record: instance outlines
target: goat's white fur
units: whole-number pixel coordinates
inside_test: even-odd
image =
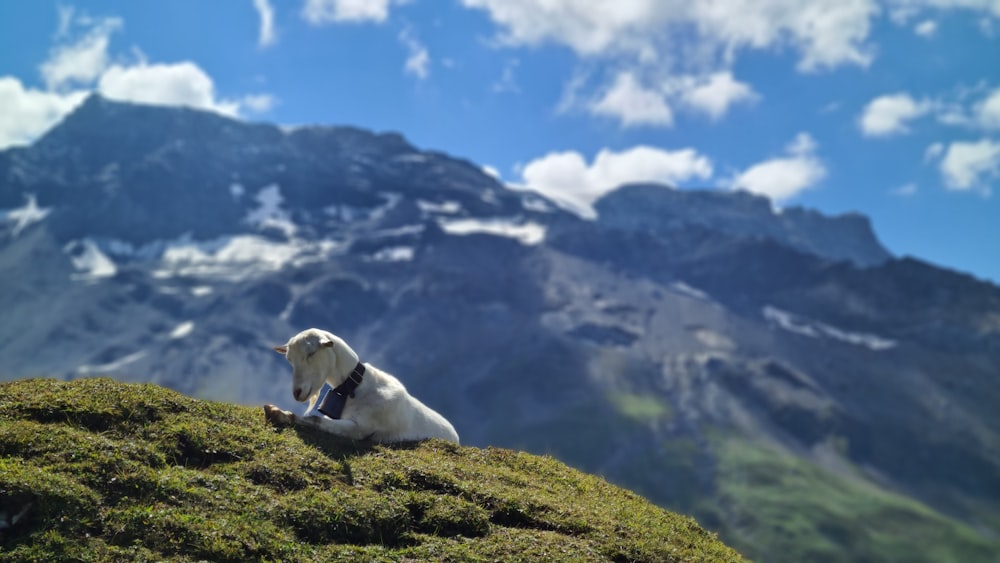
[[[357,387],[353,398],[348,399],[340,419],[333,419],[323,416],[297,416],[272,405],[264,406],[267,418],[275,422],[296,424],[314,427],[336,435],[356,440],[369,439],[381,442],[396,442],[438,438],[458,443],[458,434],[447,419],[409,394],[401,382],[393,376],[365,362],[366,370],[361,384]],[[286,345],[275,347],[275,351],[284,355],[293,368],[293,397],[300,402],[309,402],[308,412],[315,405],[324,382],[336,387],[345,381],[359,361],[359,355],[340,338],[326,331],[312,328],[293,336]]]

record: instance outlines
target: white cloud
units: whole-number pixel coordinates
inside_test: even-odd
[[[57,5],[57,10],[58,24],[55,36],[57,39],[67,36],[71,28],[74,21],[76,11],[74,6]]]
[[[859,125],[864,135],[873,137],[894,135],[908,132],[907,123],[924,115],[931,111],[933,103],[925,101],[918,101],[914,99],[907,93],[881,96],[871,101],[865,108],[859,120]]]
[[[938,10],[965,10],[982,13],[995,18],[1000,18],[1000,4],[995,0],[891,0],[887,2],[891,8],[893,18],[899,21],[904,21],[923,10],[933,9]]]
[[[1000,130],[1000,87],[993,87],[991,91],[984,81],[970,87],[962,86],[952,88],[951,92],[933,99],[915,100],[907,94],[898,94],[891,96],[884,96],[872,102],[869,107],[880,101],[885,103],[882,108],[883,118],[878,124],[883,126],[888,134],[906,131],[906,122],[929,113],[933,114],[938,123],[949,126],[969,129],[992,130]]]
[[[984,14],[992,22],[1000,10],[996,0],[744,0],[460,0],[466,8],[484,12],[496,26],[494,45],[513,47],[552,45],[565,47],[586,61],[587,73],[606,79],[581,81],[579,70],[565,88],[556,112],[576,109],[619,120],[624,127],[640,125],[669,126],[682,109],[700,112],[715,120],[722,118],[733,104],[757,99],[752,87],[734,79],[732,72],[737,60],[748,52],[791,53],[800,72],[814,72],[846,66],[869,67],[877,52],[872,30],[879,16],[887,12],[901,25],[912,20],[915,32],[927,37],[937,32],[937,21],[945,11],[964,10]],[[905,130],[905,116],[881,127],[873,114],[872,135]],[[702,83],[679,90],[692,77]]]
[[[708,49],[717,59],[729,59],[740,49],[768,50],[788,45],[800,53],[799,68],[806,71],[846,64],[867,65],[871,60],[871,49],[866,43],[872,18],[878,10],[875,0],[814,0],[805,5],[796,0],[718,0],[710,2],[692,2],[681,0],[624,0],[595,2],[587,0],[461,0],[466,7],[485,10],[502,31],[499,41],[511,45],[536,45],[548,42],[565,45],[584,57],[627,54],[658,65],[675,53],[686,59],[684,51],[693,51],[687,41],[697,44],[695,51]],[[677,37],[690,37],[694,39],[681,40]]]
[[[945,148],[942,142],[937,142],[928,146],[924,154],[924,163],[936,160],[943,154]]]
[[[796,136],[787,146],[786,149],[789,154],[795,156],[808,156],[812,154],[817,150],[818,146],[814,139],[809,134],[804,132],[800,132]]]
[[[889,192],[893,195],[901,197],[909,197],[913,196],[917,193],[918,189],[916,184],[911,182],[898,187],[894,189]]]
[[[643,87],[631,72],[622,72],[616,78],[614,82],[604,93],[601,97],[590,104],[589,109],[593,114],[619,119],[624,127],[643,125],[671,126],[673,122],[673,114],[666,102],[662,93]]]
[[[742,102],[751,102],[759,98],[750,85],[734,80],[732,73],[728,71],[723,71],[700,77],[685,77],[680,80],[680,98],[685,104],[694,109],[706,114],[713,120],[717,120],[724,116],[731,105]]]
[[[514,73],[520,64],[520,59],[514,58],[506,61],[504,65],[500,79],[495,82],[492,86],[492,90],[497,93],[511,93],[516,94],[521,92]]]
[[[581,92],[585,87],[590,77],[588,73],[577,68],[569,80],[567,80],[563,87],[563,91],[555,108],[557,114],[569,113],[586,105],[581,100],[582,96]]]
[[[929,38],[934,36],[937,31],[937,23],[933,20],[925,20],[914,26],[914,33],[922,37]]]
[[[102,74],[98,83],[99,92],[109,98],[142,103],[164,105],[178,105],[210,110],[230,116],[237,116],[241,105],[239,101],[217,99],[213,81],[202,69],[192,62],[184,62],[169,64],[148,64],[144,61],[132,66],[113,65]]]
[[[314,25],[319,25],[331,23],[339,23],[382,22],[386,20],[389,14],[390,0],[306,0],[302,13],[306,21]]]
[[[9,77],[0,77],[0,117],[0,149],[11,146],[28,144],[54,125],[83,101],[88,94],[84,90],[65,93],[48,92],[34,89],[26,89],[18,79]]]
[[[224,99],[217,97],[214,84],[208,74],[194,63],[149,64],[141,57],[138,63],[109,65],[108,47],[111,34],[124,26],[121,18],[95,18],[79,13],[72,7],[58,6],[58,23],[54,40],[64,42],[53,48],[48,59],[40,67],[47,90],[26,88],[18,78],[0,75],[0,148],[31,143],[79,105],[93,89],[109,98],[148,104],[180,105],[209,110],[236,117],[242,112],[261,113],[269,111],[277,102],[273,96],[263,93],[245,95],[236,99]],[[82,29],[82,37],[74,41],[64,41],[78,29]]]
[[[725,71],[701,75],[683,75],[656,82],[654,86],[645,86],[634,72],[622,71],[616,75],[612,83],[587,104],[586,108],[591,114],[619,119],[623,127],[642,126],[671,127],[674,123],[674,108],[680,108],[703,114],[714,120],[721,119],[733,104],[754,101],[759,97],[748,84],[735,80],[731,72]],[[583,84],[583,79],[577,78],[576,83],[568,90],[560,104],[560,110],[570,109],[574,104],[579,105],[578,92]]]
[[[108,49],[111,34],[122,27],[122,20],[118,18],[105,18],[96,21],[84,36],[74,43],[58,45],[51,50],[49,57],[39,68],[48,90],[55,90],[71,85],[80,85],[90,83],[100,75],[108,64]],[[59,12],[60,21],[57,37],[63,37],[67,35],[73,23],[81,23],[80,16],[76,16],[70,8]],[[88,18],[82,21],[92,21]]]
[[[868,66],[873,59],[872,48],[867,42],[871,20],[879,11],[875,0],[815,0],[805,4],[796,0],[724,0],[720,2],[694,3],[703,13],[698,19],[711,25],[730,51],[740,48],[770,49],[788,43],[801,54],[797,67],[801,71],[813,71],[845,65]]]
[[[632,0],[589,2],[577,0],[461,0],[466,7],[486,10],[494,22],[505,29],[500,41],[513,45],[535,45],[550,41],[567,45],[581,55],[595,55],[607,50],[630,49],[641,49],[643,45],[636,45],[629,38],[647,42],[648,27],[656,16],[654,2],[643,0]],[[664,4],[674,4],[668,0]]]
[[[498,169],[490,165],[483,165],[481,168],[484,173],[498,181],[502,181],[501,175]]]
[[[903,92],[876,98],[866,105],[858,120],[858,125],[863,134],[871,137],[896,135],[909,132],[909,125],[914,121],[926,115],[932,115],[939,124],[957,128],[991,131],[1000,130],[1000,87],[990,87],[984,81],[971,86],[954,86],[951,91],[933,98],[916,99],[908,93]],[[935,149],[940,153],[944,149]]]
[[[638,146],[619,152],[603,149],[597,154],[592,163],[588,164],[582,155],[576,151],[554,152],[532,161],[520,169],[524,187],[539,192],[569,209],[585,217],[594,217],[592,203],[605,193],[625,183],[638,182],[658,182],[670,184],[682,183],[693,179],[704,180],[711,178],[713,170],[710,159],[689,148],[673,151],[646,146]]]
[[[245,107],[249,112],[256,113],[265,113],[271,110],[277,104],[277,100],[272,95],[266,94],[245,95],[241,100],[241,107]]]
[[[420,79],[426,79],[429,74],[430,57],[427,49],[413,34],[411,30],[407,28],[400,32],[398,37],[400,41],[406,48],[408,52],[408,56],[404,64],[404,72],[415,76]]]
[[[791,198],[814,185],[826,176],[826,170],[821,161],[815,156],[816,143],[808,133],[799,133],[786,149],[788,156],[767,160],[754,165],[737,175],[732,182],[733,189],[743,189],[755,193],[765,195],[778,202]]]
[[[993,130],[1000,129],[1000,87],[994,87],[991,91],[985,82],[981,82],[971,87],[956,87],[949,96],[935,101],[933,105],[936,119],[941,124],[962,128]]]
[[[996,88],[981,101],[976,106],[974,111],[976,123],[981,127],[989,129],[1000,129],[1000,88]]]
[[[936,120],[941,124],[958,127],[970,127],[974,125],[974,121],[968,110],[960,104],[951,102],[943,102],[936,109],[935,116]]]
[[[274,44],[277,40],[274,24],[274,11],[273,7],[268,0],[253,0],[254,7],[260,18],[260,26],[258,38],[258,45],[263,48]]]
[[[955,142],[950,144],[941,161],[940,168],[946,188],[953,190],[964,190],[979,189],[986,193],[991,193],[989,182],[997,179],[1000,175],[1000,142],[984,139],[977,142]]]
[[[993,20],[987,17],[984,17],[979,20],[978,25],[982,34],[989,38],[993,38],[996,33],[995,25]]]
[[[587,73],[601,78],[595,81],[577,71],[565,88],[556,112],[574,109],[618,120],[623,127],[646,126],[671,127],[677,114],[684,110],[703,114],[714,120],[722,119],[734,104],[751,102],[759,98],[751,85],[736,80],[732,71],[738,58],[748,52],[792,52],[800,72],[813,72],[845,66],[869,66],[877,51],[871,35],[876,18],[887,11],[900,26],[912,20],[915,33],[928,37],[936,33],[940,15],[949,10],[973,11],[989,18],[1000,17],[1000,4],[995,0],[810,0],[711,0],[696,2],[685,0],[461,0],[466,8],[483,11],[496,26],[496,44],[509,47],[551,45],[566,47],[587,62]],[[866,135],[877,136],[905,133],[909,121],[941,108],[926,100],[918,101],[908,95],[874,100],[859,123]]]

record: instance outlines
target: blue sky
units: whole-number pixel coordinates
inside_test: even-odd
[[[555,0],[256,0],[141,2],[118,0],[60,3],[0,0],[0,147],[30,143],[95,89],[110,98],[204,108],[242,118],[284,124],[344,124],[401,132],[417,146],[451,153],[489,167],[510,185],[535,188],[585,215],[596,197],[624,181],[657,180],[680,186],[751,190],[771,196],[778,206],[804,205],[830,214],[857,210],[871,217],[881,240],[897,255],[909,254],[986,279],[1000,281],[1000,111],[1000,0]]]

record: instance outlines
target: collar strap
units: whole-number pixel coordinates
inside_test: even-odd
[[[348,397],[354,397],[354,392],[358,386],[362,383],[365,372],[365,366],[359,361],[355,367],[345,380],[344,382],[327,392],[318,410],[325,415],[333,419],[339,419],[344,409]]]
[[[366,370],[364,365],[359,361],[355,367],[345,380],[345,381],[332,390],[340,396],[348,396],[353,398],[355,390],[362,382]]]

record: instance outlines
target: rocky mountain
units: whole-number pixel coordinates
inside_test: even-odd
[[[309,325],[326,328],[344,337],[364,358],[398,375],[412,392],[454,422],[464,444],[505,446],[549,455],[639,492],[662,506],[692,514],[731,544],[760,561],[995,561],[1000,542],[1000,287],[911,258],[891,257],[862,215],[829,217],[804,209],[776,210],[763,198],[739,192],[681,190],[652,185],[623,186],[596,203],[596,219],[580,219],[534,193],[510,190],[469,162],[413,147],[400,136],[344,127],[277,128],[195,111],[123,104],[93,97],[32,146],[0,152],[0,283],[0,368],[8,379],[41,374],[69,379],[93,375],[158,383],[195,397],[292,407],[288,368],[269,348]]]
[[[731,192],[700,190],[664,190],[662,185],[625,185],[600,200],[596,207],[602,224],[627,231],[644,230],[667,236],[671,230],[691,225],[712,229],[735,237],[769,239],[788,247],[831,260],[847,261],[860,266],[876,266],[886,261],[892,256],[878,241],[867,218],[857,213],[828,218],[814,211],[797,207],[776,211],[767,198],[747,192]]]

